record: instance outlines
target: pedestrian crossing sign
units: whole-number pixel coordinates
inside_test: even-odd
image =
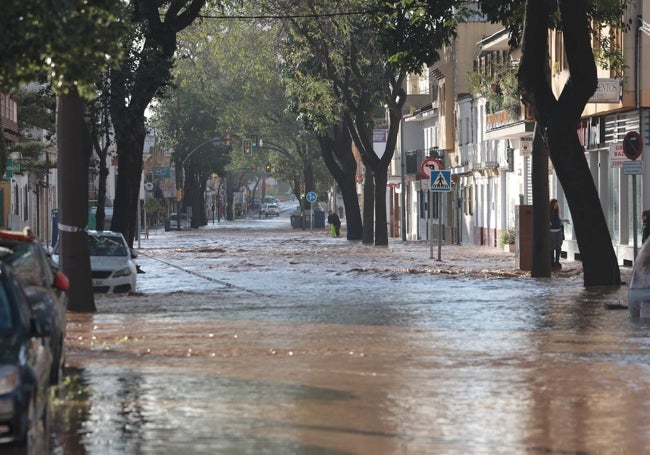
[[[451,170],[431,170],[430,180],[431,184],[431,190],[434,192],[447,192],[451,191]]]

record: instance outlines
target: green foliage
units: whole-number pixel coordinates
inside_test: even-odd
[[[44,129],[51,133],[55,131],[55,121],[56,99],[54,92],[48,86],[44,86],[38,89],[33,89],[21,88],[13,93],[17,98],[19,127],[21,131],[32,126]]]
[[[517,72],[519,67],[510,65],[506,63],[493,65],[490,72],[471,72],[467,74],[468,82],[468,87],[473,96],[482,96],[487,99],[489,108],[492,112],[503,110],[517,111],[520,107],[521,103],[521,95],[518,85]]]
[[[594,49],[594,57],[597,63],[606,70],[612,71],[615,77],[623,77],[627,68],[630,66],[626,64],[622,49],[617,46],[615,40],[608,36],[599,36],[598,39],[601,47]]]
[[[469,14],[468,10],[464,8],[464,3],[456,0],[438,0],[434,1],[420,0],[403,0],[399,2],[387,1],[380,1],[376,2],[379,11],[371,16],[374,30],[378,37],[380,47],[385,57],[384,60],[394,71],[420,74],[424,65],[431,65],[440,59],[439,50],[455,36],[457,23]]]
[[[126,30],[126,23],[122,20],[124,3],[112,0],[70,0],[63,2],[45,2],[41,0],[22,0],[18,2],[5,2],[0,17],[0,87],[7,90],[35,80],[50,81],[54,90],[58,92],[65,92],[74,87],[84,96],[91,96],[97,76],[112,61],[120,58],[121,49],[119,40]]]
[[[144,209],[148,215],[155,215],[163,211],[165,207],[164,206],[161,201],[155,198],[147,198],[144,204]]]
[[[629,31],[630,23],[624,23],[623,18],[629,6],[633,4],[633,0],[588,0],[588,7],[587,12],[590,22],[594,26],[591,31],[594,38],[600,42],[600,49],[595,49],[594,53],[597,63],[605,68],[614,71],[619,78],[626,68],[622,55],[623,50],[617,47],[615,41],[608,36],[602,36],[601,31],[604,24],[615,30]],[[479,3],[481,9],[487,16],[490,21],[504,24],[510,35],[509,42],[512,48],[520,46],[523,30],[526,0],[483,0]],[[557,28],[562,26],[557,11],[551,21],[551,28]]]
[[[500,231],[498,240],[498,244],[500,245],[504,245],[515,244],[516,239],[515,232],[514,228],[508,228],[508,229]]]

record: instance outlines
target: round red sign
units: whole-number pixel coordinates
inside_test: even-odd
[[[442,170],[443,168],[442,164],[440,160],[435,158],[426,158],[421,165],[421,172],[424,176],[429,177],[431,176],[431,170]]]
[[[643,142],[640,134],[636,131],[632,131],[627,133],[624,137],[623,144],[623,151],[626,157],[631,160],[636,160],[641,155],[643,148]]]

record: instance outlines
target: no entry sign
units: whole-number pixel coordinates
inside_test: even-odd
[[[430,177],[433,170],[441,170],[443,166],[441,161],[435,158],[427,157],[429,158],[424,159],[422,163],[420,168],[421,174],[427,177]]]
[[[643,144],[642,139],[639,133],[634,131],[628,133],[624,136],[623,145],[623,150],[626,157],[631,160],[636,160],[641,155],[643,148]]]

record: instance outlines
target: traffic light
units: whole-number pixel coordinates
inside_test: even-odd
[[[183,192],[182,188],[178,188],[177,191],[176,198],[177,202],[181,202],[183,198]]]
[[[251,139],[244,139],[243,142],[243,154],[246,156],[252,156],[252,143]]]
[[[266,173],[270,173],[272,169],[272,167],[270,163],[266,163],[265,167],[265,171]]]
[[[256,135],[252,135],[251,138],[251,146],[254,148],[258,146],[258,136]]]
[[[226,133],[225,140],[225,145],[228,147],[230,147],[232,143],[232,141],[230,133]]]
[[[257,165],[255,164],[254,163],[251,167],[252,172],[255,173],[257,172]]]

